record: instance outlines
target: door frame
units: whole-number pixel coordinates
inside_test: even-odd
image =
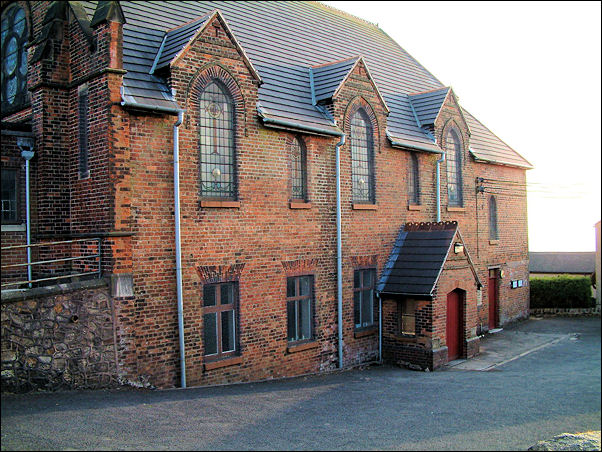
[[[489,329],[494,329],[499,327],[499,301],[500,275],[500,267],[490,267],[488,270],[488,290],[487,294],[488,300],[488,325]],[[493,289],[493,297],[491,297],[491,289]],[[492,287],[492,281],[494,281],[494,285]]]
[[[448,348],[448,356],[447,361],[461,358],[464,356],[465,348],[465,315],[466,291],[458,287],[446,294],[446,341]],[[459,320],[456,331],[458,342],[458,355],[450,358],[449,349],[449,344],[450,332],[448,328],[449,308],[449,296],[454,293],[456,293],[458,298]]]

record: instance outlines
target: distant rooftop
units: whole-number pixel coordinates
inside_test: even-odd
[[[595,268],[595,262],[596,252],[529,252],[529,271],[532,273],[556,273],[579,274],[589,274],[594,272]]]

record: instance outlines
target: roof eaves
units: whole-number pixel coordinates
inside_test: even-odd
[[[443,154],[445,152],[434,142],[431,144],[423,143],[405,139],[392,135],[386,128],[385,130],[386,135],[390,142],[392,147],[396,148],[416,150],[421,151],[439,154]]]
[[[297,131],[315,135],[326,136],[341,136],[345,134],[334,124],[329,129],[319,125],[304,124],[300,122],[272,115],[258,102],[256,107],[258,115],[266,127],[274,128]]]
[[[529,170],[530,169],[534,169],[534,166],[527,161],[524,157],[523,160],[528,164],[522,164],[490,159],[486,159],[482,157],[478,157],[473,149],[469,147],[469,152],[473,157],[476,163],[481,163],[494,164],[504,166],[516,168],[520,168]]]

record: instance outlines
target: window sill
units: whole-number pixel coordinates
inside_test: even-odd
[[[24,223],[20,224],[2,224],[1,227],[1,232],[25,232],[26,230],[26,225],[27,224]]]
[[[236,357],[222,359],[218,361],[210,362],[204,364],[204,371],[212,370],[220,368],[225,367],[242,364],[243,360],[242,356],[238,356]]]
[[[359,338],[372,335],[376,333],[378,328],[374,327],[369,327],[369,328],[361,330],[354,331],[354,338]]]
[[[240,201],[217,201],[203,200],[201,201],[200,202],[200,207],[203,208],[240,208]]]
[[[423,207],[422,205],[414,204],[410,204],[407,206],[408,210],[413,211],[421,211]]]
[[[465,212],[466,210],[466,208],[465,207],[453,206],[447,206],[447,211],[450,212]]]
[[[311,209],[312,205],[311,203],[307,202],[296,201],[292,201],[290,202],[289,203],[289,208],[292,209]]]
[[[318,348],[319,344],[317,341],[313,340],[310,342],[303,343],[297,344],[289,344],[287,347],[287,353],[294,353],[304,351],[306,350]]]
[[[492,240],[490,238],[489,243],[491,245],[497,245],[499,244],[499,240],[498,239]]]
[[[375,204],[369,204],[357,203],[353,203],[352,206],[353,210],[377,210],[378,206]]]

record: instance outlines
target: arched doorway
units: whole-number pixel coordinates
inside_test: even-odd
[[[448,349],[448,361],[456,359],[462,356],[463,350],[464,335],[463,320],[464,291],[460,289],[457,289],[447,294],[446,338],[446,341]]]

